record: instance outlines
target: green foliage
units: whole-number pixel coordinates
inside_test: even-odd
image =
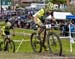
[[[46,3],[51,2],[58,4],[66,4],[66,0],[46,0]]]
[[[70,5],[66,10],[65,8],[65,11],[70,12],[74,15],[75,15],[75,6],[74,5]]]

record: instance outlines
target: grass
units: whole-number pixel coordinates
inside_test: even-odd
[[[16,28],[15,31],[16,32],[22,32],[29,33],[33,33],[34,31],[35,30],[27,29]]]
[[[72,55],[74,55],[75,57],[75,44],[73,44],[73,51],[74,52],[70,53],[70,49],[69,40],[67,39],[63,39],[62,42],[63,50],[63,54],[67,56]],[[32,48],[31,47],[30,41],[28,42],[23,42],[18,52],[33,52]],[[16,50],[19,45],[19,43],[16,43]]]
[[[30,36],[25,36],[21,35],[23,36],[20,35],[16,35],[11,38],[14,40],[20,40],[24,39],[25,40],[29,40]]]
[[[18,51],[19,52],[24,52],[29,53],[27,52],[32,52],[32,47],[31,49],[30,41],[28,42],[23,42],[21,46]],[[19,44],[20,43],[16,43],[16,50],[18,48]]]
[[[69,39],[63,39],[62,42],[63,54],[68,55],[75,55],[75,49],[74,51],[75,47],[75,42],[72,47],[73,50],[71,54],[70,49],[70,43]]]

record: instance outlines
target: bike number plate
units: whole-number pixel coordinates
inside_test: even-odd
[[[51,24],[46,24],[46,29],[50,29],[51,28]]]

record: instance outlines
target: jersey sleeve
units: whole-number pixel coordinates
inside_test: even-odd
[[[5,27],[4,25],[1,29],[2,33],[2,35],[5,35],[4,30],[5,32]]]
[[[39,17],[43,16],[44,12],[44,9],[43,8],[41,9],[32,16],[34,17],[36,16]]]

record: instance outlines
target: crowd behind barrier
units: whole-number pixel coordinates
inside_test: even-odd
[[[14,26],[20,28],[32,29],[36,29],[36,25],[32,20],[32,15],[38,11],[39,10],[35,9],[27,10],[28,9],[24,10],[19,9],[11,10],[7,9],[5,12],[3,9],[1,13],[0,11],[0,17],[1,21],[4,20],[8,20],[12,23],[14,23]],[[62,32],[59,34],[62,36],[68,36],[69,34],[69,29],[68,24],[69,26],[68,22],[67,22],[63,20],[61,21],[62,20],[58,21],[57,22],[57,23],[52,23],[52,25],[57,25],[57,26],[58,27],[54,29],[58,29],[57,28]],[[72,21],[71,27],[72,26],[73,27],[72,30],[72,32],[75,32],[75,21]],[[52,22],[50,20],[46,20],[45,22]],[[73,35],[75,34],[73,33],[72,33]],[[60,24],[58,25],[56,24]]]
[[[67,22],[61,23],[60,28],[61,32],[60,35],[63,36],[69,36],[69,30],[72,30],[71,31],[71,34],[73,38],[75,35],[75,21],[73,19],[71,23]],[[69,24],[70,25],[70,29],[69,28]]]

